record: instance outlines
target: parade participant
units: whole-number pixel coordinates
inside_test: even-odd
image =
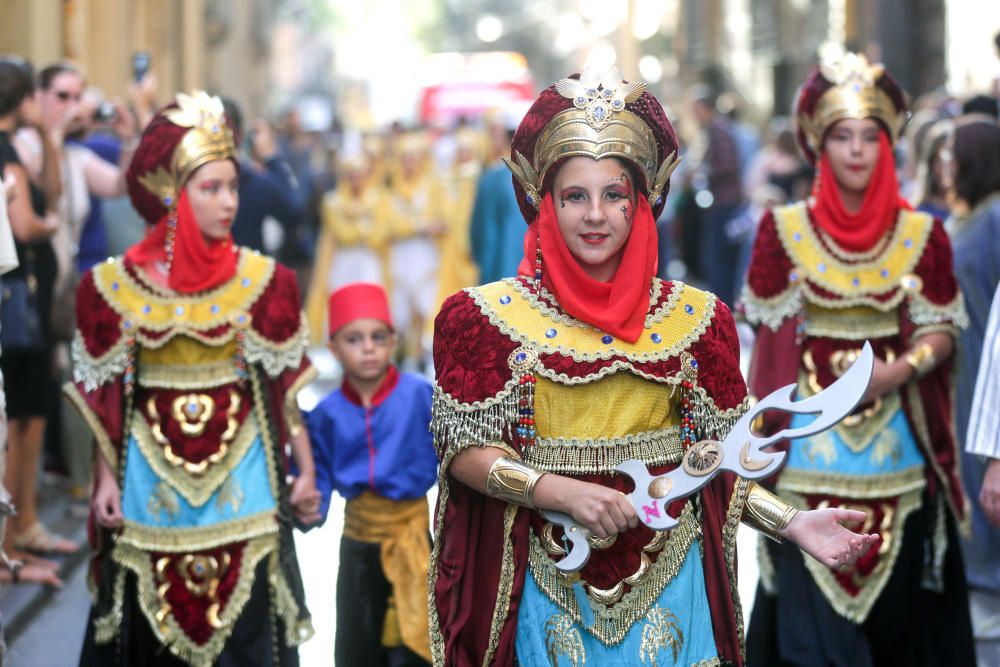
[[[325,316],[327,295],[347,284],[357,281],[386,284],[385,257],[389,232],[387,210],[388,201],[384,189],[370,179],[370,164],[364,156],[340,160],[338,185],[336,189],[324,195],[322,203],[322,226],[317,244],[306,310],[314,343],[323,340],[327,322]]]
[[[751,392],[760,397],[780,386],[797,382],[801,396],[810,396],[835,381],[856,357],[865,340],[870,340],[878,357],[863,407],[827,433],[792,442],[775,488],[798,508],[847,507],[865,512],[861,530],[878,533],[881,542],[854,565],[832,572],[783,545],[766,545],[760,550],[761,576],[746,647],[751,665],[970,665],[973,661],[967,598],[955,523],[965,516],[951,412],[953,339],[968,320],[952,268],[951,248],[940,220],[912,210],[900,196],[891,149],[906,119],[906,95],[881,65],[870,65],[863,56],[848,54],[812,73],[799,94],[796,112],[801,149],[818,170],[811,199],[768,211],[760,223],[743,296],[746,318],[758,328],[750,377]]]
[[[84,665],[298,664],[297,645],[313,634],[292,541],[292,517],[306,523],[319,519],[312,456],[294,397],[316,375],[304,353],[308,339],[294,275],[271,259],[232,244],[229,229],[238,204],[236,151],[220,100],[199,91],[160,111],[147,128],[127,173],[130,200],[151,226],[144,240],[85,274],[78,290],[77,333],[73,344],[75,381],[65,391],[92,429],[97,446],[90,540],[96,553],[89,568],[94,600],[80,661]],[[292,485],[286,485],[286,442],[299,472]]]
[[[391,232],[391,244],[389,252],[392,315],[399,333],[403,339],[404,357],[418,364],[430,347],[422,339],[426,321],[433,318],[437,304],[440,262],[439,239],[447,229],[441,184],[432,173],[426,137],[417,133],[410,133],[398,138],[393,145],[392,181],[389,190],[389,221]]]
[[[307,423],[316,462],[316,478],[322,497],[320,513],[325,519],[332,489],[347,499],[337,582],[337,623],[335,645],[335,665],[347,667],[358,665],[425,665],[431,658],[428,636],[426,573],[430,556],[428,490],[435,482],[437,462],[430,433],[432,387],[424,378],[398,371],[391,363],[396,341],[384,288],[371,283],[354,283],[335,291],[329,298],[330,349],[344,368],[343,386],[329,395],[308,415]]]
[[[463,127],[457,132],[454,162],[445,179],[443,191],[442,202],[446,216],[446,233],[440,238],[440,252],[443,259],[439,270],[438,300],[435,305],[439,306],[447,297],[461,289],[478,283],[478,271],[472,259],[470,245],[470,226],[473,206],[478,182],[482,173],[482,137],[478,131]],[[433,321],[428,317],[426,324],[428,332],[432,333]]]
[[[436,665],[630,664],[742,665],[742,614],[736,586],[735,535],[741,518],[777,539],[790,538],[828,566],[852,562],[874,539],[853,534],[838,523],[861,515],[838,508],[799,513],[758,486],[727,474],[667,509],[680,523],[668,534],[639,525],[632,504],[622,495],[629,483],[613,469],[627,459],[640,459],[656,475],[676,468],[689,447],[704,450],[703,439],[724,437],[747,408],[734,321],[727,307],[712,294],[655,277],[657,250],[655,219],[662,207],[677,149],[676,136],[659,103],[640,83],[626,83],[617,67],[603,74],[588,71],[543,90],[514,136],[511,164],[521,211],[528,222],[522,275],[460,292],[445,302],[436,322],[434,353],[437,382],[432,425],[441,466],[431,570],[431,643]],[[594,550],[576,585],[554,565],[564,553],[561,529],[542,518],[543,509],[562,511],[592,531]]]

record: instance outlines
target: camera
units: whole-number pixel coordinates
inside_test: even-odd
[[[108,124],[113,123],[117,118],[117,110],[114,104],[110,102],[103,102],[98,105],[93,114],[92,118],[95,123]]]

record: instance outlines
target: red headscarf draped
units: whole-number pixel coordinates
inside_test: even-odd
[[[908,203],[900,196],[891,147],[885,131],[881,131],[878,159],[865,193],[861,207],[854,213],[848,212],[843,204],[829,160],[823,151],[819,158],[819,177],[814,185],[812,213],[820,227],[842,248],[849,251],[858,252],[870,249],[891,229],[900,208],[910,208]]]
[[[206,240],[196,222],[186,191],[183,187],[177,202],[176,217],[177,221],[174,244],[173,259],[169,271],[168,284],[171,289],[183,293],[196,293],[214,288],[229,280],[236,274],[237,252],[230,236],[223,240]],[[124,255],[135,264],[142,266],[157,261],[167,262],[166,241],[168,223],[166,214],[150,231],[145,238],[128,249]]]
[[[524,239],[525,256],[519,272],[531,274],[534,269],[537,244],[540,237],[543,257],[543,285],[554,294],[561,307],[570,315],[625,341],[634,342],[640,337],[649,305],[651,281],[657,269],[658,253],[657,230],[649,203],[640,193],[636,193],[637,203],[629,237],[622,251],[622,260],[611,282],[601,282],[590,277],[572,255],[559,229],[551,194],[547,194],[542,201],[538,216],[529,226]]]

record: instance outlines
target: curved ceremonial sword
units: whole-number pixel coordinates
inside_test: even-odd
[[[722,471],[730,471],[750,480],[763,479],[775,473],[784,461],[785,452],[763,452],[763,448],[782,440],[806,437],[825,431],[853,412],[862,399],[870,381],[874,364],[874,355],[870,343],[866,342],[860,356],[842,376],[823,391],[800,401],[792,400],[797,385],[790,384],[772,392],[747,411],[737,422],[723,441],[702,440],[688,448],[679,466],[670,472],[653,477],[642,462],[634,459],[623,462],[615,469],[632,478],[636,489],[627,496],[644,524],[656,531],[672,529],[679,522],[667,514],[667,508],[673,501],[694,494]],[[574,572],[584,568],[590,556],[589,532],[565,513],[543,510],[542,515],[549,521],[562,526],[567,542],[567,555],[555,564],[563,572]],[[776,410],[796,414],[816,414],[815,420],[797,428],[787,428],[767,437],[754,434],[752,425],[756,418],[768,410]]]

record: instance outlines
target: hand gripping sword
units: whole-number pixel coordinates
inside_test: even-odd
[[[644,524],[656,531],[672,529],[679,522],[667,514],[667,508],[673,501],[694,494],[722,471],[731,471],[746,479],[763,479],[775,473],[784,461],[785,452],[763,452],[763,448],[782,440],[811,436],[828,429],[850,414],[860,402],[870,382],[875,356],[867,341],[858,359],[841,377],[823,391],[800,401],[792,400],[797,385],[791,383],[765,396],[741,417],[723,441],[703,440],[688,448],[679,467],[655,478],[641,461],[634,459],[623,462],[615,468],[635,481],[635,490],[627,496]],[[590,556],[589,531],[577,523],[567,514],[554,511],[542,511],[543,516],[549,521],[563,527],[567,545],[567,555],[555,564],[563,572],[578,572],[585,566]],[[796,428],[787,428],[767,437],[754,434],[752,425],[756,418],[768,410],[777,410],[794,414],[816,414],[814,421]]]

